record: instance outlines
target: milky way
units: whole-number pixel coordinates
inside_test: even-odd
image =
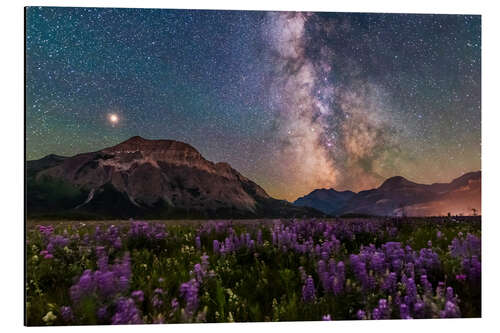
[[[302,13],[271,13],[268,18],[270,47],[275,51],[277,64],[275,81],[272,90],[279,112],[277,118],[279,139],[283,142],[283,149],[277,151],[278,164],[284,166],[284,175],[289,178],[288,182],[296,185],[300,193],[312,188],[332,187],[358,190],[376,186],[383,177],[376,171],[380,164],[387,165],[386,154],[397,146],[397,137],[389,134],[390,130],[397,127],[397,122],[390,123],[378,87],[365,80],[349,84],[331,81],[336,75],[331,66],[336,60],[335,46],[319,41],[319,53],[307,54],[310,44],[318,44],[317,40],[307,38],[307,34],[315,34],[306,31],[307,22],[314,19],[314,14]],[[336,22],[320,21],[309,27],[328,34],[342,34],[344,29],[336,27]],[[350,71],[357,72],[354,66]]]
[[[293,200],[317,188],[363,190],[377,186],[386,178],[398,175],[423,183],[448,181],[466,172],[480,169],[481,21],[480,16],[460,15],[429,15],[163,10],[29,7],[26,16],[26,134],[28,159],[40,158],[48,154],[72,155],[114,145],[136,134],[148,138],[174,139],[190,143],[209,160],[227,162],[276,197]],[[118,121],[110,121],[110,114],[116,114]]]

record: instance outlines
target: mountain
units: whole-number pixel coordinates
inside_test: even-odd
[[[295,205],[303,207],[311,207],[328,214],[336,215],[337,212],[342,211],[346,205],[355,195],[355,193],[351,191],[344,191],[340,192],[333,189],[316,189],[309,194],[305,196],[298,198],[294,203]]]
[[[258,185],[242,175],[226,163],[214,163],[207,160],[193,147],[185,143],[172,140],[150,140],[135,136],[117,145],[94,152],[84,153],[69,157],[50,155],[38,160],[27,162],[27,217],[106,218],[245,218],[270,217],[319,216],[325,215],[311,208],[295,206],[285,201],[272,198]]]
[[[461,214],[466,215],[472,214],[474,208],[479,215],[481,211],[481,171],[465,174],[449,183],[419,184],[408,180],[400,176],[389,178],[378,188],[354,193],[349,191],[339,192],[332,189],[314,190],[309,194],[296,200],[294,205],[311,207],[331,215],[339,215],[356,214],[386,216],[429,216],[450,214],[455,215]]]

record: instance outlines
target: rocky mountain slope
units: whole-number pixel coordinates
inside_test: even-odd
[[[295,205],[312,207],[332,215],[359,214],[386,216],[428,216],[452,214],[472,215],[475,209],[477,214],[481,214],[481,171],[465,174],[449,183],[419,184],[408,180],[400,176],[389,178],[379,188],[354,193],[349,191],[339,192],[332,189],[316,190],[307,195],[296,200]]]
[[[85,153],[70,157],[50,155],[39,160],[27,162],[28,185],[27,196],[28,216],[67,216],[95,218],[127,218],[131,217],[158,218],[178,218],[243,217],[316,216],[321,214],[313,209],[295,206],[285,201],[273,199],[258,185],[242,175],[226,163],[214,163],[207,160],[194,148],[188,144],[172,140],[150,140],[135,136],[117,145],[94,152]]]

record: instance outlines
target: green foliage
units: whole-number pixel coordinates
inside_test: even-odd
[[[233,229],[237,235],[249,232],[255,240],[257,230],[262,229],[262,242],[253,249],[244,248],[222,255],[213,251],[213,240],[222,241],[229,235],[227,230],[211,231],[199,234],[200,225],[188,223],[180,224],[165,223],[166,237],[153,242],[150,237],[129,237],[127,224],[120,225],[121,246],[116,248],[106,244],[110,263],[119,258],[126,252],[130,253],[132,274],[129,289],[123,296],[128,297],[136,289],[144,292],[144,301],[138,306],[144,322],[169,322],[204,321],[208,322],[321,320],[322,316],[328,314],[334,319],[356,319],[356,311],[362,308],[374,308],[384,295],[377,293],[367,294],[363,293],[351,270],[346,266],[348,292],[337,296],[317,288],[317,297],[312,303],[302,301],[302,288],[304,284],[299,273],[299,266],[318,283],[317,260],[310,255],[289,250],[285,251],[273,245],[267,221],[251,225],[234,223]],[[32,325],[64,325],[60,312],[61,306],[72,306],[77,318],[73,323],[82,324],[98,324],[97,304],[91,296],[76,304],[71,300],[69,290],[85,269],[97,269],[96,247],[103,245],[95,238],[95,227],[108,228],[111,224],[104,222],[80,223],[76,225],[56,221],[53,234],[64,235],[70,241],[65,247],[54,249],[53,258],[47,259],[40,254],[47,246],[47,241],[34,226],[30,226],[27,233],[26,256],[27,260],[26,299],[27,324]],[[480,317],[481,290],[458,280],[454,277],[461,272],[461,261],[450,256],[448,245],[459,232],[480,235],[480,226],[476,223],[436,223],[432,221],[412,220],[408,219],[397,225],[393,235],[389,232],[355,234],[354,238],[341,241],[340,248],[331,257],[338,261],[343,259],[347,264],[349,255],[370,244],[378,245],[388,241],[400,241],[416,250],[427,247],[430,241],[441,262],[441,268],[435,275],[434,286],[438,280],[444,281],[453,288],[460,298],[460,309],[464,317]],[[209,270],[213,274],[200,287],[199,293],[200,301],[196,315],[187,319],[183,302],[179,294],[180,285],[193,278],[193,269],[205,252],[209,258]],[[152,300],[158,287],[163,291],[161,307],[154,307]],[[195,245],[195,237],[200,234],[200,248]],[[172,307],[173,300],[180,301],[180,308]],[[320,237],[314,240],[320,243],[325,241]],[[431,300],[438,305],[443,300]]]

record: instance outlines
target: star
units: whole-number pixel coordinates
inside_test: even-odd
[[[355,190],[369,189],[380,184],[383,178],[401,176],[422,183],[446,182],[466,172],[481,169],[481,17],[476,15],[451,15],[324,13],[237,11],[154,10],[110,8],[28,7],[26,11],[26,153],[28,161],[52,154],[71,156],[112,146],[134,136],[183,141],[195,147],[207,159],[214,162],[228,162],[243,175],[258,182],[272,197],[293,200],[320,187]]]
[[[108,119],[110,123],[114,126],[114,125],[118,124],[119,120],[120,120],[117,114],[113,113],[111,113],[108,115]]]

